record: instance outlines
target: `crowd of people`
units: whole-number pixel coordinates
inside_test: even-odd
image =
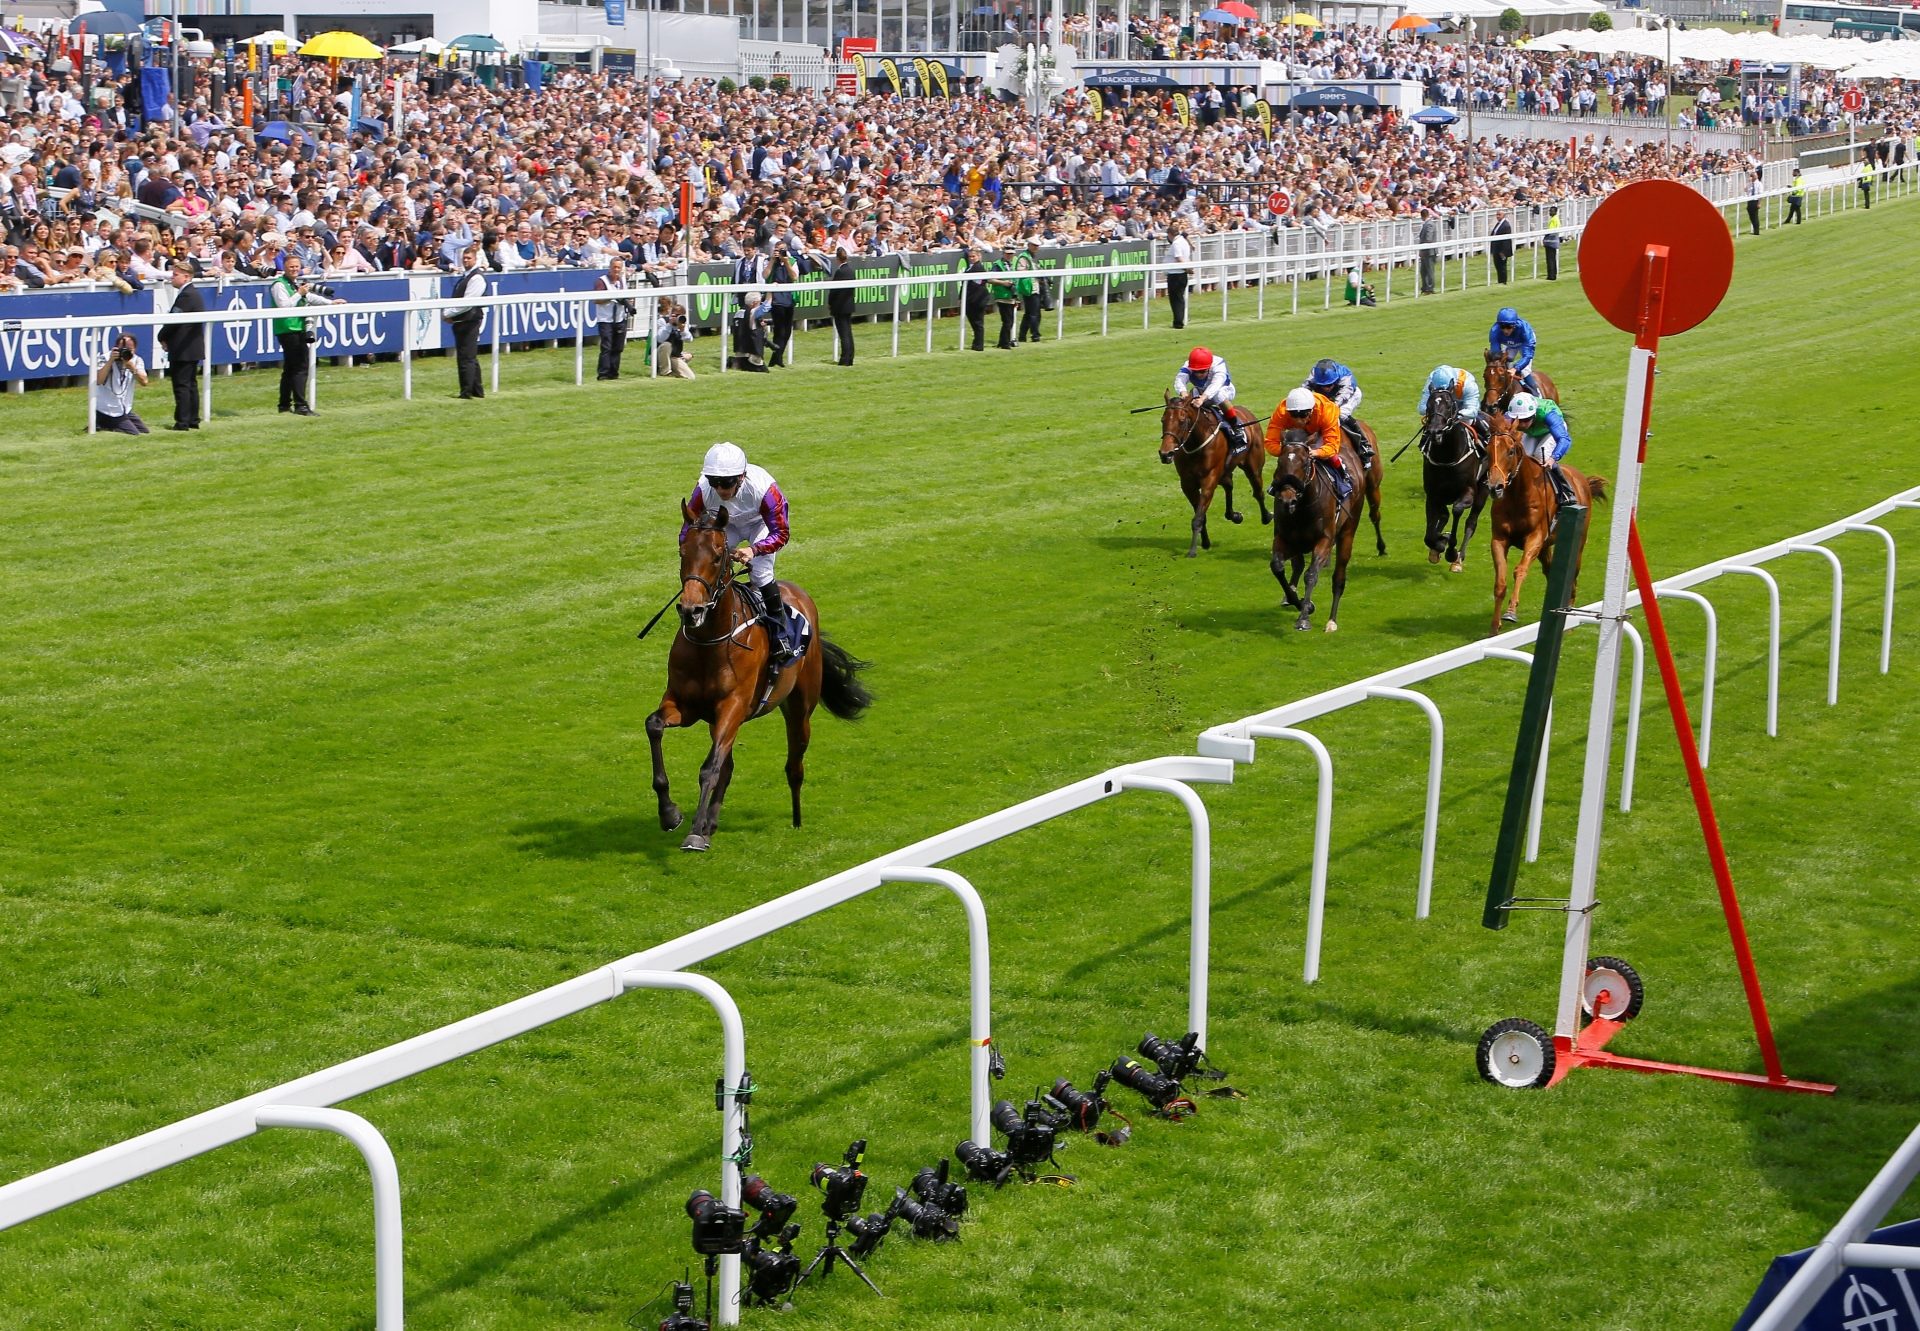
[[[201,67],[179,124],[141,122],[137,82],[55,56],[11,62],[15,97],[0,148],[0,215],[9,251],[0,262],[0,291],[83,284],[129,290],[165,280],[176,258],[215,280],[274,277],[296,256],[307,274],[332,279],[373,271],[459,272],[472,245],[494,271],[561,266],[604,267],[616,252],[640,282],[665,283],[684,259],[731,258],[783,244],[806,262],[978,244],[1011,253],[1029,237],[1051,244],[1209,232],[1433,215],[1594,195],[1644,175],[1692,176],[1746,166],[1728,153],[1613,141],[1489,137],[1472,146],[1393,116],[1338,112],[1279,118],[1269,139],[1244,107],[1203,98],[1190,126],[1163,94],[1144,94],[1097,109],[1071,92],[1044,118],[986,96],[950,101],[722,86],[705,79],[646,86],[621,78],[566,70],[538,92],[451,81],[410,60],[362,66],[364,107],[405,106],[399,133],[349,120],[352,93],[324,61],[266,61],[250,127],[238,81]],[[1328,73],[1368,69],[1364,33]],[[1283,217],[1265,209],[1276,185],[1297,202]],[[286,139],[258,132],[269,118],[300,127]],[[691,187],[691,218],[680,217],[681,184]]]

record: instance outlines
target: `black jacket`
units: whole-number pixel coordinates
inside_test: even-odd
[[[990,302],[985,281],[975,281],[966,284],[964,288],[964,312],[969,315],[984,313]],[[977,259],[968,263],[963,270],[966,274],[984,274],[986,270],[983,264]]]
[[[1503,217],[1496,224],[1491,233],[1492,240],[1490,248],[1492,256],[1499,259],[1509,259],[1513,256],[1512,227],[1510,221]]]
[[[202,323],[168,324],[162,327],[158,335],[173,363],[198,363],[206,357],[206,325]],[[179,314],[203,314],[206,309],[203,296],[196,284],[191,282],[177,291],[172,310]]]
[[[828,294],[828,306],[830,315],[837,317],[852,317],[855,306],[855,291],[851,286],[832,290]],[[835,282],[852,282],[856,274],[850,262],[842,260],[831,271],[831,280]]]

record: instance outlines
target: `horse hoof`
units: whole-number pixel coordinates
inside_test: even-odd
[[[684,822],[684,816],[677,806],[669,804],[660,814],[661,827],[663,831],[670,832],[678,828]]]
[[[1518,620],[1516,611],[1508,610],[1501,615],[1501,621],[1509,623],[1517,623]]]
[[[1428,558],[1430,564],[1437,564],[1441,562],[1442,556],[1440,552],[1430,549]]]
[[[697,834],[688,834],[682,844],[681,849],[688,852],[707,852],[710,848],[711,840],[709,836]]]
[[[1325,626],[1325,632],[1329,634],[1337,632],[1337,623],[1330,619]]]
[[[1262,525],[1271,525],[1273,518],[1271,513],[1262,511]]]
[[[1450,572],[1455,573],[1460,573],[1464,571],[1463,563],[1457,561],[1450,564]]]
[[[1303,615],[1296,623],[1295,630],[1301,632],[1307,631],[1310,627],[1309,620]]]
[[[1190,559],[1197,557],[1198,549],[1190,547],[1189,551],[1187,552],[1186,557]]]
[[[1243,515],[1236,512],[1229,511],[1226,515],[1227,519],[1232,523],[1237,525],[1243,523]]]

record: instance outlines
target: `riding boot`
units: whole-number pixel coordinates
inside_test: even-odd
[[[1554,460],[1544,468],[1554,492],[1557,508],[1563,508],[1577,504],[1578,497],[1571,484],[1558,462]]]
[[[783,601],[780,586],[776,578],[758,589],[762,597],[763,621],[767,627],[775,669],[780,668],[791,662],[795,657],[791,644],[788,613]]]
[[[1350,417],[1342,420],[1342,428],[1348,441],[1353,444],[1359,456],[1363,471],[1371,467],[1373,456],[1373,450],[1364,433]]]

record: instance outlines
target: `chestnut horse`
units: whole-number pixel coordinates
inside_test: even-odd
[[[1484,352],[1485,370],[1483,381],[1485,387],[1484,406],[1489,413],[1504,410],[1511,397],[1521,386],[1505,353]],[[1531,372],[1539,387],[1538,395],[1558,401],[1557,389],[1553,380],[1536,368]]]
[[[788,743],[786,773],[791,792],[793,826],[801,826],[801,789],[813,710],[821,702],[839,719],[856,720],[873,701],[856,674],[867,666],[819,633],[817,608],[806,592],[791,582],[782,582],[784,604],[802,613],[815,628],[802,657],[773,672],[769,634],[748,604],[744,584],[733,579],[724,506],[697,517],[683,503],[683,515],[690,526],[681,545],[680,627],[669,652],[667,685],[660,706],[646,721],[661,828],[670,832],[682,823],[682,814],[670,797],[661,739],[665,729],[706,722],[713,744],[701,769],[700,800],[682,850],[708,851],[733,770],[733,747],[739,727],[779,706],[785,717]]]
[[[1249,446],[1230,462],[1231,444],[1219,417],[1192,398],[1166,396],[1158,456],[1162,464],[1174,464],[1184,493],[1193,509],[1192,536],[1187,557],[1196,557],[1199,548],[1211,548],[1206,517],[1215,489],[1224,483],[1226,518],[1237,525],[1244,519],[1233,507],[1233,474],[1236,469],[1244,473],[1259,505],[1263,525],[1272,522],[1261,486],[1265,455],[1260,445],[1261,427],[1258,419],[1241,407],[1230,407],[1236,421],[1241,422]]]
[[[1276,463],[1276,477],[1270,492],[1275,499],[1274,532],[1270,568],[1282,587],[1288,605],[1299,610],[1295,630],[1307,630],[1315,607],[1312,597],[1321,569],[1332,562],[1333,599],[1324,631],[1337,632],[1337,616],[1366,486],[1365,479],[1353,483],[1344,501],[1337,498],[1333,482],[1313,456],[1313,441],[1305,431],[1285,429]],[[1343,437],[1340,449],[1349,477],[1362,477],[1358,456],[1351,443]],[[1375,446],[1375,467],[1381,459]],[[1377,499],[1375,522],[1378,537]]]
[[[1495,573],[1493,617],[1488,636],[1499,634],[1502,621],[1516,622],[1522,584],[1536,557],[1544,568],[1551,568],[1553,553],[1550,530],[1556,508],[1553,488],[1542,465],[1526,454],[1518,427],[1504,415],[1492,416],[1494,431],[1489,450],[1487,484],[1494,501],[1490,510],[1492,555]],[[1601,476],[1589,477],[1565,465],[1561,466],[1581,505],[1591,511],[1595,499],[1606,499],[1608,482]],[[1516,544],[1522,551],[1508,597],[1508,550]],[[1583,533],[1579,553],[1584,551]]]
[[[1487,499],[1487,449],[1460,413],[1460,401],[1449,391],[1431,394],[1427,415],[1423,418],[1420,447],[1426,508],[1426,537],[1430,563],[1439,563],[1444,555],[1453,573],[1463,571],[1466,545],[1470,542]],[[1461,536],[1462,513],[1466,514],[1466,534]]]

